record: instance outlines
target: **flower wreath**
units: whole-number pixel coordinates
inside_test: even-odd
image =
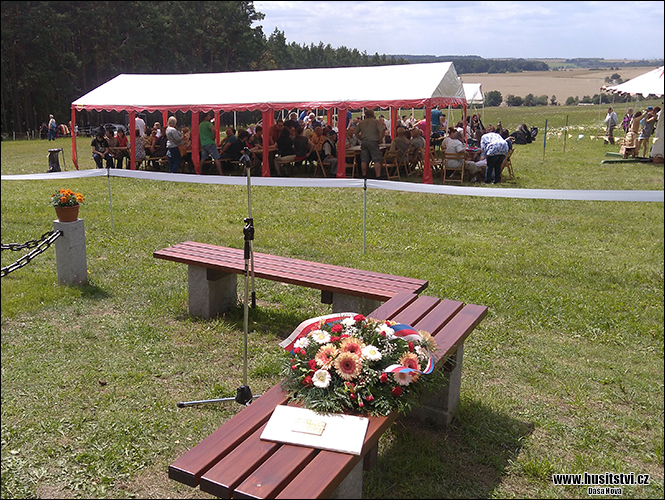
[[[436,348],[436,342],[429,333],[392,321],[377,321],[356,313],[338,313],[306,320],[280,345],[287,350],[284,361],[284,388],[294,400],[319,413],[339,413],[352,411],[374,415],[385,416],[394,411],[405,413],[418,403],[421,395],[431,390],[439,382],[438,377],[422,376],[432,374],[434,367],[432,354]]]

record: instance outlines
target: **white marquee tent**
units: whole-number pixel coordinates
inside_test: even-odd
[[[463,87],[465,94],[468,106],[472,107],[478,106],[482,106],[483,112],[482,120],[484,123],[484,95],[482,89],[482,84],[478,83],[463,83]]]
[[[121,74],[76,100],[71,105],[73,127],[76,121],[76,112],[83,110],[129,111],[130,138],[135,136],[134,123],[135,113],[143,111],[160,111],[164,113],[179,111],[192,111],[192,156],[199,174],[198,130],[199,112],[224,112],[250,110],[262,110],[264,127],[273,122],[274,111],[299,108],[338,110],[340,143],[345,142],[346,110],[379,107],[395,109],[402,107],[425,107],[425,117],[431,116],[428,110],[435,106],[461,106],[466,109],[467,102],[460,78],[451,62],[369,67],[327,68],[249,72],[192,74]],[[425,154],[424,182],[432,182],[429,155]],[[267,147],[264,152],[263,175],[269,175]],[[341,147],[339,164],[344,165],[344,152]],[[340,177],[345,176],[345,169],[341,168],[337,171]],[[425,139],[429,142],[430,135],[428,127]],[[136,168],[132,149],[132,168]]]
[[[662,98],[664,92],[664,67],[662,66],[620,84],[602,87],[600,89],[610,93],[629,94],[632,96],[641,95],[646,98],[650,95],[655,95]]]
[[[604,86],[600,89],[610,93],[637,95],[642,95],[645,99],[650,95],[654,95],[661,97],[665,94],[664,75],[665,67],[662,66],[620,84],[609,86]],[[662,159],[664,151],[664,123],[661,110],[661,115],[656,126],[653,146],[651,152],[652,157],[660,156]]]

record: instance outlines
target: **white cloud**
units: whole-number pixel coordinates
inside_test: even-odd
[[[324,2],[268,2],[255,2],[256,10],[267,15],[261,23],[267,37],[276,27],[285,33],[287,41],[305,45],[324,43],[336,47],[344,46],[371,54],[477,55],[486,58],[507,57],[535,58],[540,57],[599,57],[608,59],[663,58],[664,18],[663,2],[466,2],[462,1],[452,2]]]

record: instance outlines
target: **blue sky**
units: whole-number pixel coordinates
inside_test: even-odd
[[[260,23],[267,37],[276,27],[283,31],[288,42],[308,45],[322,43],[337,47],[344,46],[371,54],[475,55],[487,58],[570,58],[589,57],[611,59],[660,59],[664,57],[664,1],[611,2],[565,1],[544,2],[540,1],[521,2],[511,1],[478,2],[474,1],[432,2],[425,1],[357,2],[338,1],[334,2],[316,1],[254,1],[255,8],[267,17]]]

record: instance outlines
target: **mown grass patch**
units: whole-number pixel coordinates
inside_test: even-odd
[[[551,473],[614,472],[651,473],[651,486],[624,487],[623,496],[631,498],[663,498],[663,203],[637,203],[499,199],[369,190],[366,253],[362,252],[362,189],[252,188],[257,251],[428,279],[426,294],[489,306],[489,314],[465,343],[462,391],[458,417],[450,429],[442,431],[416,427],[401,418],[380,441],[379,468],[365,475],[367,498],[526,497],[586,498],[585,488],[552,486]],[[204,321],[187,315],[186,266],[154,259],[151,252],[186,239],[242,248],[247,201],[244,187],[196,185],[112,178],[113,226],[110,217],[107,179],[74,179],[65,183],[87,197],[80,216],[85,220],[89,284],[83,287],[58,287],[53,250],[2,279],[2,498],[50,497],[103,498],[207,496],[167,479],[167,465],[240,410],[235,403],[178,409],[176,401],[233,396],[242,379],[243,310],[239,307],[223,317]],[[600,141],[581,140],[560,153],[547,149],[545,163],[537,143],[519,148],[515,163],[516,178],[506,186],[531,188],[663,189],[663,166],[644,164],[599,166],[606,149]],[[257,280],[258,309],[251,311],[249,339],[249,383],[258,395],[279,381],[279,342],[303,319],[330,311],[314,290]],[[2,243],[28,241],[53,228],[49,195],[60,181],[2,181]],[[2,143],[2,174],[45,171],[45,142]],[[15,252],[2,251],[2,266],[16,260]],[[244,293],[244,280],[239,279],[240,298]]]

